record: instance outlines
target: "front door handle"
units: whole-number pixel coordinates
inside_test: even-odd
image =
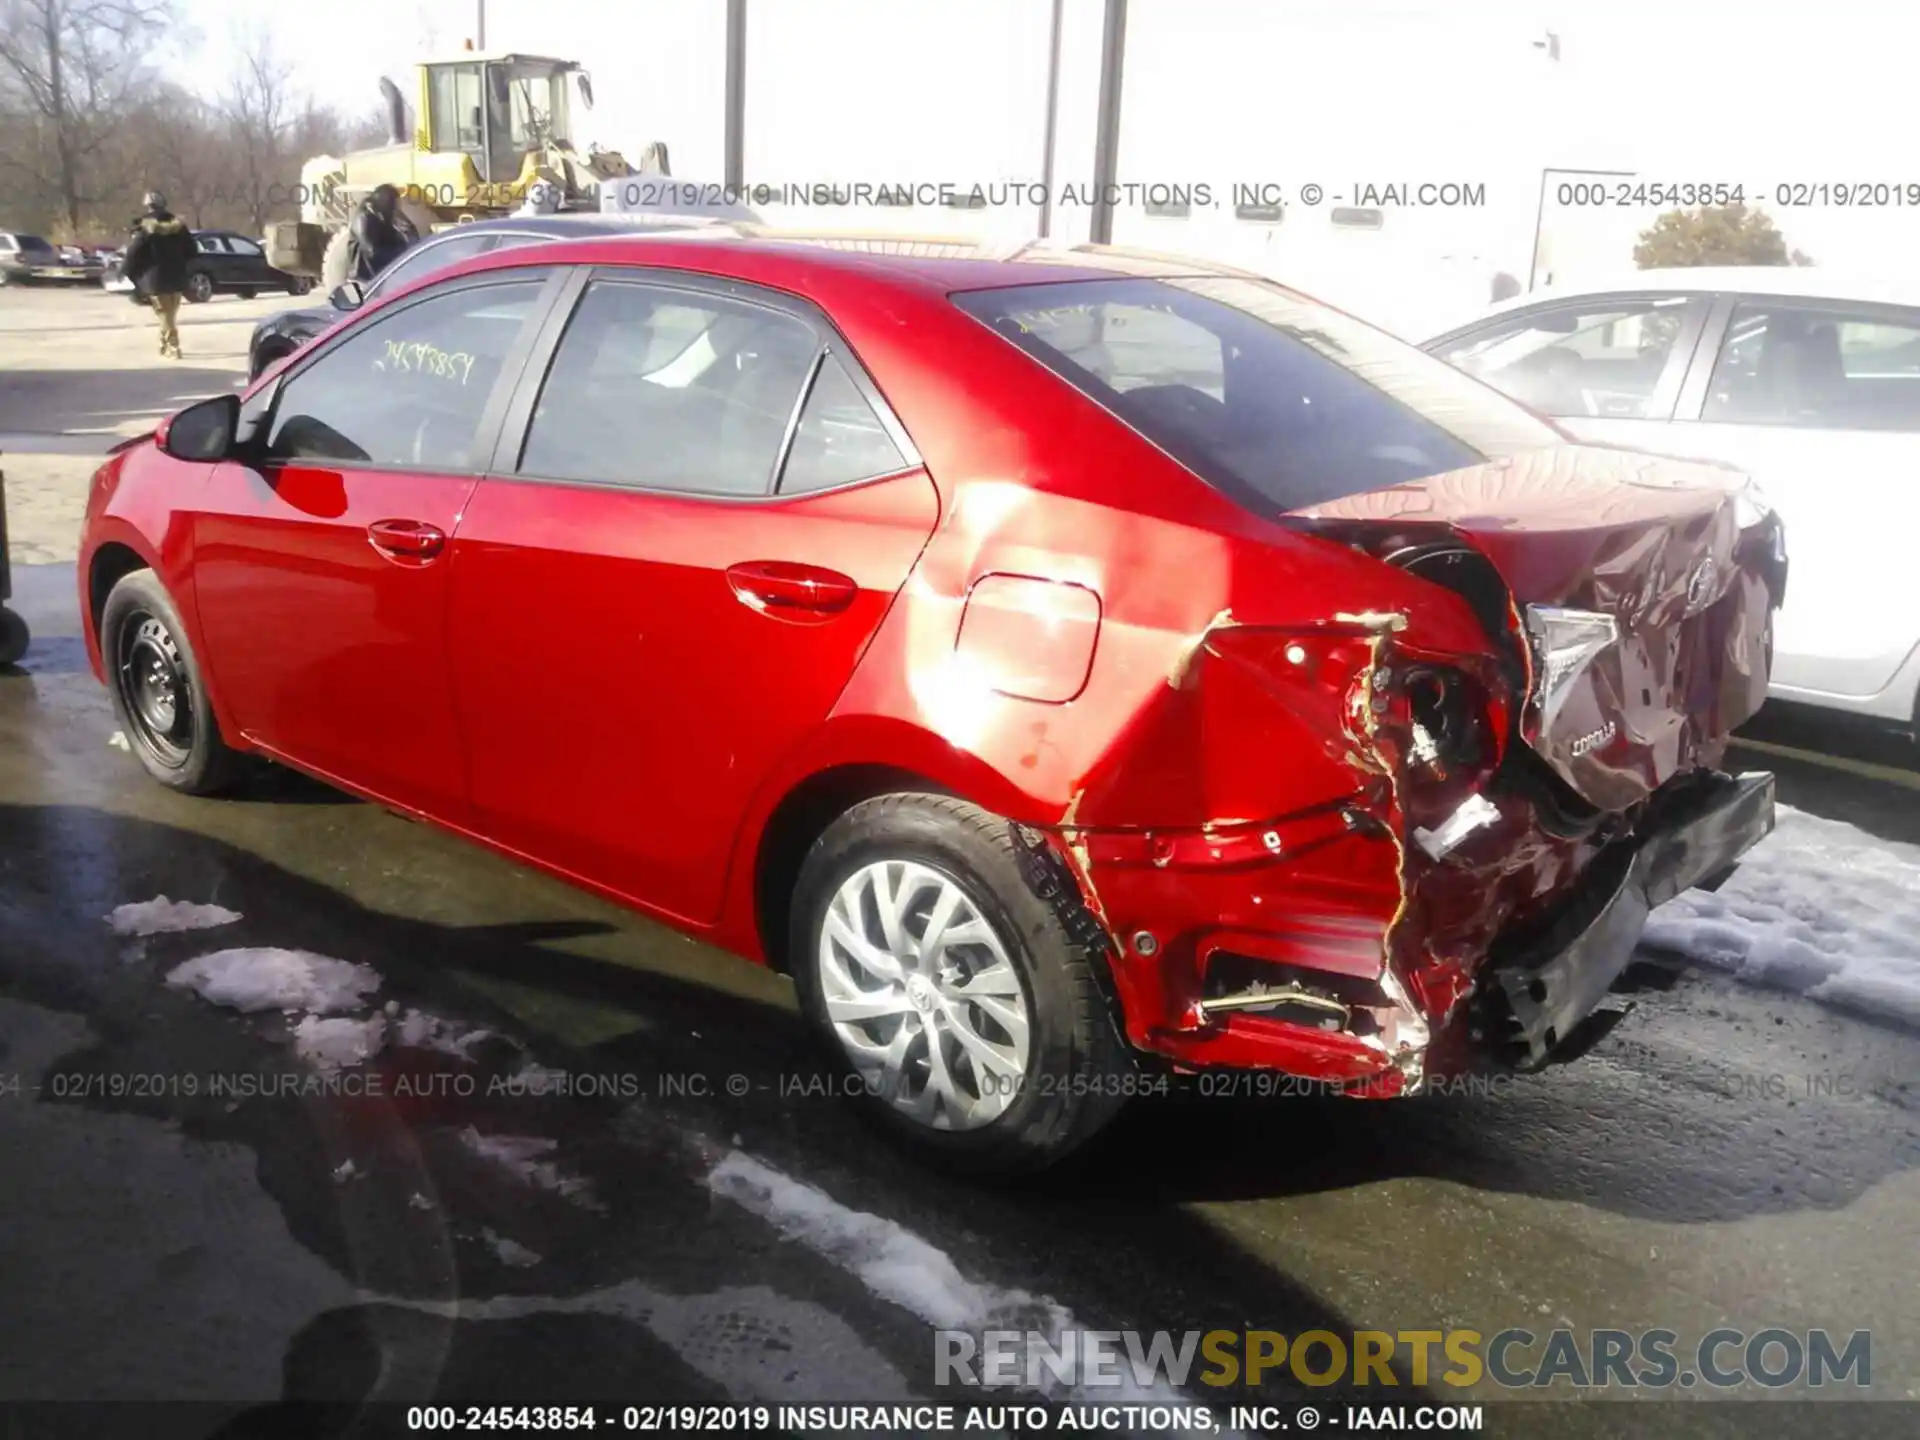
[[[755,561],[729,566],[726,576],[738,600],[764,614],[797,621],[819,621],[846,610],[858,596],[858,583],[844,574],[818,566],[782,561]]]
[[[447,535],[437,527],[417,521],[401,519],[385,519],[370,523],[367,528],[368,537],[375,549],[391,558],[403,560],[428,560],[438,555],[445,546]]]

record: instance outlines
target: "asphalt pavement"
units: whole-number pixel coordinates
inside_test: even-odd
[[[241,800],[190,801],[152,785],[124,749],[80,643],[73,570],[55,526],[13,575],[36,641],[20,669],[0,672],[0,1398],[217,1401],[198,1434],[282,1399],[616,1402],[966,1399],[936,1385],[934,1328],[1383,1332],[1669,1328],[1687,1343],[1719,1326],[1872,1333],[1870,1407],[1782,1406],[1805,1390],[1513,1391],[1494,1383],[1318,1387],[1276,1370],[1260,1386],[1186,1391],[1221,1408],[1250,1399],[1341,1415],[1347,1405],[1482,1402],[1503,1434],[1911,1434],[1920,1410],[1920,1036],[1708,973],[1658,971],[1633,1014],[1581,1063],[1493,1089],[1387,1103],[1183,1093],[1138,1104],[1070,1171],[1012,1189],[964,1184],[916,1169],[868,1132],[815,1060],[785,981],[441,833],[282,772]],[[387,1041],[366,1063],[331,1068],[306,1057],[295,1017],[222,1008],[166,979],[185,961],[217,950],[273,947],[369,966]],[[1920,776],[1906,741],[1768,714],[1738,761],[1778,771],[1785,802],[1895,840],[1920,843]],[[164,383],[103,353],[146,338],[122,323],[87,344],[62,335],[19,364],[52,300],[0,315],[0,389],[14,368],[74,377],[36,385],[31,427],[6,393],[0,431],[53,436],[137,429]],[[238,912],[219,928],[128,937],[107,923],[116,907],[163,896]],[[229,384],[253,305],[224,325],[211,380]]]

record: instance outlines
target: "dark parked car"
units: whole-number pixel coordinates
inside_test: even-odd
[[[669,236],[545,244],[468,260],[359,312],[248,388],[186,409],[109,459],[92,483],[77,572],[87,647],[135,756],[161,784],[196,795],[230,787],[263,755],[459,832],[794,976],[804,1014],[848,1071],[841,1092],[927,1152],[970,1167],[1032,1167],[1061,1155],[1175,1067],[1274,1073],[1311,1088],[1387,1098],[1481,1066],[1535,1068],[1576,1057],[1625,1012],[1602,1007],[1655,905],[1727,871],[1773,824],[1773,776],[1722,771],[1729,736],[1765,697],[1769,624],[1783,588],[1774,517],[1750,513],[1737,472],[1580,444],[1498,391],[1302,295],[1251,277],[1109,253],[992,260],[840,252],[778,240]]]
[[[198,304],[211,299],[215,293],[234,293],[246,298],[275,289],[291,295],[304,295],[312,288],[313,280],[283,272],[269,265],[260,242],[231,231],[204,230],[195,232],[197,254],[189,264],[185,297]],[[114,257],[101,280],[108,289],[130,289],[130,285],[120,274],[123,253]]]
[[[56,247],[40,236],[16,232],[0,232],[0,284],[49,281],[84,282],[98,278],[100,272],[97,264],[91,264],[72,247]]]
[[[543,241],[683,229],[701,222],[692,219],[683,224],[616,213],[580,213],[561,216],[518,216],[475,222],[433,234],[420,241],[363,288],[348,284],[335,291],[325,306],[284,311],[258,323],[250,344],[250,379],[311,340],[357,308],[414,283],[459,261],[494,250]]]

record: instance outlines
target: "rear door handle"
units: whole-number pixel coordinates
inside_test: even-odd
[[[754,610],[778,617],[799,621],[819,621],[846,610],[858,596],[858,583],[844,574],[818,566],[782,561],[760,561],[737,564],[726,570],[727,579],[737,598]]]
[[[437,556],[444,547],[447,538],[445,532],[434,526],[417,521],[401,519],[385,519],[370,523],[367,528],[368,537],[375,549],[391,558],[409,560],[426,560]]]

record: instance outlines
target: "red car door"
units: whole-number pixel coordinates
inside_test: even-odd
[[[457,818],[465,806],[466,778],[444,650],[449,543],[491,440],[514,376],[502,374],[541,303],[543,275],[503,272],[451,284],[377,313],[284,378],[267,417],[263,456],[258,466],[228,461],[214,469],[194,519],[195,595],[208,666],[231,720],[248,740],[299,767],[324,774],[401,806]]]
[[[751,793],[779,758],[828,713],[937,520],[938,496],[901,430],[841,343],[797,304],[630,278],[597,278],[583,290],[543,381],[531,366],[507,425],[506,449],[526,414],[525,446],[479,484],[456,536],[450,642],[460,720],[470,751],[476,824],[500,842],[681,919],[704,924],[717,918],[730,846]]]

